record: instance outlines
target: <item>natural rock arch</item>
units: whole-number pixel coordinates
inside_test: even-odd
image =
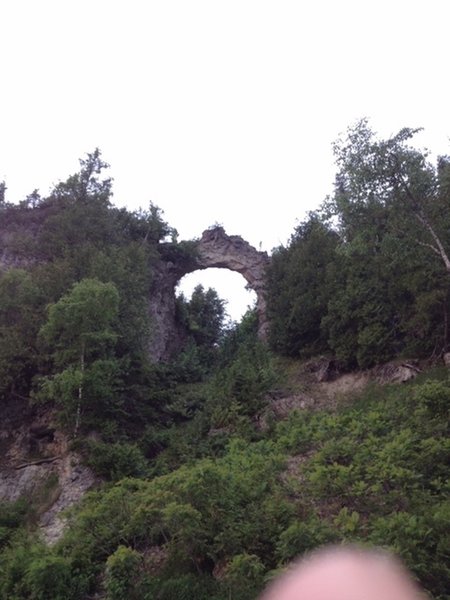
[[[267,332],[266,302],[265,295],[265,274],[269,261],[268,253],[258,251],[241,237],[236,235],[228,236],[222,227],[217,226],[203,232],[202,236],[197,245],[198,256],[197,261],[198,266],[195,270],[214,267],[219,268],[224,268],[240,273],[246,280],[250,288],[254,290],[257,296],[256,308],[259,316],[259,336],[265,339]]]
[[[240,273],[246,280],[250,288],[255,291],[257,298],[256,307],[259,323],[258,334],[261,339],[266,339],[268,327],[266,311],[265,284],[265,273],[270,260],[266,252],[258,251],[240,236],[234,235],[228,236],[222,226],[215,226],[203,232],[201,237],[195,244],[195,258],[184,265],[180,264],[176,261],[168,261],[163,264],[154,286],[154,292],[150,301],[150,313],[155,328],[152,336],[150,353],[157,361],[166,358],[179,347],[180,340],[175,323],[175,287],[181,278],[188,273],[209,268],[223,268]]]

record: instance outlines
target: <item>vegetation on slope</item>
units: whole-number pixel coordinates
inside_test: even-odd
[[[374,544],[392,549],[399,554],[434,598],[447,598],[450,575],[448,560],[450,508],[447,483],[449,450],[448,411],[450,392],[446,373],[436,372],[405,386],[373,386],[335,411],[306,409],[292,413],[284,420],[261,430],[232,409],[222,423],[228,434],[217,440],[211,424],[217,402],[209,390],[200,420],[209,419],[208,426],[180,427],[166,442],[163,476],[120,479],[87,496],[81,508],[73,511],[70,528],[60,542],[51,549],[31,544],[23,529],[14,531],[20,521],[10,510],[2,520],[5,542],[0,580],[5,598],[84,598],[95,589],[105,590],[108,598],[253,598],[271,573],[295,557],[324,543],[347,541]]]
[[[11,266],[0,277],[0,410],[25,399],[58,411],[61,426],[74,440],[74,447],[105,482],[72,511],[66,535],[51,549],[41,544],[35,518],[24,501],[0,507],[0,596],[13,600],[86,600],[95,596],[114,599],[254,599],[265,582],[293,558],[322,544],[353,541],[389,547],[400,555],[435,600],[447,600],[450,581],[448,562],[450,507],[448,500],[449,412],[450,389],[447,371],[432,371],[403,386],[375,386],[331,406],[302,408],[279,419],[274,405],[290,392],[289,372],[302,370],[299,359],[325,352],[340,368],[367,367],[395,356],[437,356],[448,349],[448,272],[446,259],[449,246],[448,159],[440,159],[435,170],[424,155],[406,145],[413,132],[405,130],[390,140],[377,140],[364,121],[336,146],[338,173],[334,196],[295,230],[288,247],[276,249],[269,272],[270,350],[256,339],[256,315],[250,311],[236,327],[224,330],[224,307],[214,290],[196,289],[192,299],[178,298],[178,319],[185,332],[185,348],[167,364],[153,364],[147,349],[153,326],[146,307],[160,257],[190,260],[190,245],[180,244],[157,208],[131,213],[110,204],[111,181],[103,175],[106,166],[97,150],[81,163],[81,171],[57,186],[47,199],[34,192],[19,206],[0,204],[1,228],[21,268]],[[289,370],[278,354],[293,357]]]
[[[272,323],[271,344],[276,351],[291,356],[309,356],[318,352],[330,352],[344,368],[368,367],[396,356],[437,356],[449,346],[450,274],[450,160],[440,156],[436,167],[430,163],[427,154],[408,145],[415,132],[406,128],[389,140],[379,140],[364,120],[348,131],[347,135],[335,144],[335,153],[338,169],[334,193],[321,207],[297,227],[288,245],[275,250],[269,272],[269,314]]]

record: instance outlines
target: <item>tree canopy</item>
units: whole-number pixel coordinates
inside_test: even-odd
[[[17,457],[16,442],[30,449],[31,465],[11,463],[8,478],[30,466],[25,478],[42,465],[58,466],[52,430],[62,430],[78,458],[98,476],[98,486],[65,515],[68,526],[57,545],[44,545],[37,520],[60,493],[60,483],[51,475],[37,491],[13,503],[0,502],[0,597],[15,600],[151,599],[170,600],[253,600],[268,579],[294,559],[327,542],[383,545],[400,556],[434,600],[448,600],[450,573],[448,566],[448,371],[438,367],[401,386],[371,384],[342,398],[338,382],[315,382],[314,364],[331,363],[340,374],[356,367],[365,369],[394,358],[436,358],[449,349],[450,160],[442,156],[433,166],[429,154],[412,146],[415,130],[404,129],[390,139],[380,139],[364,120],[348,130],[335,144],[337,175],[333,192],[320,207],[298,223],[288,243],[274,251],[267,273],[267,304],[270,323],[269,344],[257,339],[257,311],[249,311],[238,324],[226,323],[225,304],[213,289],[196,288],[190,298],[171,298],[179,336],[179,352],[163,363],[151,361],[150,352],[160,315],[150,312],[148,303],[174,285],[178,266],[195,261],[195,242],[180,242],[157,206],[135,211],[113,207],[107,166],[97,149],[80,162],[80,171],[57,185],[47,198],[35,191],[17,206],[0,199],[0,247],[3,269],[0,273],[0,416],[4,424],[0,439],[4,460]],[[19,437],[6,429],[23,413]],[[369,376],[369,371],[355,374],[357,382]]]
[[[318,351],[332,353],[343,366],[369,366],[401,354],[427,356],[444,352],[449,346],[449,251],[450,247],[449,180],[449,161],[447,157],[439,157],[436,165],[431,164],[428,152],[415,149],[410,143],[417,130],[404,129],[389,139],[379,139],[363,119],[336,141],[334,148],[337,170],[334,192],[321,207],[298,226],[288,245],[275,251],[269,273],[268,305],[272,321],[270,340],[274,348],[288,355],[310,355]]]

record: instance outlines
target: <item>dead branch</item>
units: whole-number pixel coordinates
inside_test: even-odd
[[[60,456],[56,456],[54,457],[50,457],[44,458],[29,462],[20,464],[20,465],[14,467],[16,471],[25,468],[29,466],[34,466],[42,464],[55,462],[57,460],[63,458]]]

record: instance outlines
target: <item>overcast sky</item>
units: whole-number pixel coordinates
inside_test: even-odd
[[[78,170],[78,158],[99,146],[114,178],[114,203],[134,209],[156,203],[183,240],[195,237],[213,223],[221,223],[229,234],[237,234],[267,251],[285,242],[308,209],[316,208],[332,188],[334,169],[331,144],[342,131],[362,117],[368,117],[374,129],[387,136],[406,126],[426,128],[416,141],[437,153],[448,153],[450,129],[449,37],[450,7],[449,0],[318,0],[314,1],[260,0],[0,0],[0,72],[0,179],[6,179],[8,200],[16,203],[37,187],[45,195],[53,184]],[[221,296],[229,296],[229,311],[236,319],[251,300],[241,290],[244,283],[240,276],[222,270],[219,277],[214,272],[206,284],[215,286]]]

